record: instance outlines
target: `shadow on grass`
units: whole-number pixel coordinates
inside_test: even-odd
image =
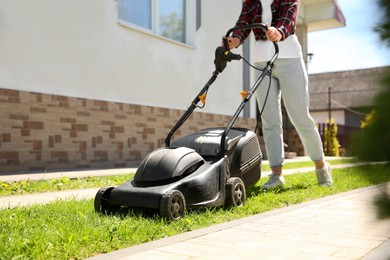
[[[287,185],[271,188],[265,189],[260,186],[256,186],[252,187],[247,190],[247,198],[249,198],[257,196],[264,193],[269,193],[280,194],[282,193],[296,191],[309,189],[311,186],[311,184],[306,182],[302,182],[304,183],[298,183],[286,186]]]
[[[102,216],[111,217],[118,217],[122,219],[131,217],[137,219],[142,218],[146,218],[152,220],[156,219],[160,220],[164,218],[160,216],[158,209],[138,208],[123,206],[118,209],[107,212],[98,213]],[[260,195],[268,193],[279,194],[298,191],[306,190],[312,187],[310,183],[306,182],[300,182],[302,183],[297,183],[269,189],[265,189],[260,186],[255,186],[251,187],[246,190],[246,194],[247,200]],[[217,211],[224,210],[228,211],[236,206],[226,205],[208,207],[203,207],[192,209],[187,209],[185,214],[201,214],[212,211]]]

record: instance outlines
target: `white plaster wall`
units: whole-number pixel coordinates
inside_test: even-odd
[[[120,25],[117,20],[116,0],[2,0],[0,6],[0,88],[5,88],[69,96],[172,108],[185,109],[212,74],[215,48],[220,44],[222,35],[236,23],[241,7],[242,0],[222,0],[202,1],[202,26],[194,36],[193,46],[174,43],[158,37]],[[220,114],[232,114],[241,100],[240,92],[242,88],[242,62],[232,62],[219,77],[209,92],[206,108],[202,111]]]

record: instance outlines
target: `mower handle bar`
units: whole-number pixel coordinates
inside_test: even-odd
[[[267,25],[262,23],[254,23],[256,24],[251,24],[240,26],[234,27],[228,30],[225,36],[226,37],[230,37],[231,34],[236,31],[246,30],[255,29],[262,29],[264,32],[265,33],[268,29]],[[279,53],[279,48],[277,43],[276,42],[272,42],[274,46],[275,52],[276,55],[280,54]],[[228,49],[228,47],[225,42],[225,48]],[[275,58],[275,59],[271,60],[273,63],[277,56]]]
[[[229,132],[245,105],[249,100],[255,91],[266,74],[271,73],[273,66],[273,64],[277,57],[279,53],[278,43],[274,42],[273,43],[275,51],[274,55],[268,63],[262,74],[259,78],[255,84],[255,86],[250,89],[246,98],[242,102],[238,109],[225,129],[221,137],[220,152],[221,157],[225,152],[225,139],[228,132]],[[196,108],[202,94],[207,92],[212,83],[215,81],[219,73],[223,71],[216,69],[212,76],[192,102],[190,106],[171,130],[165,140],[166,147],[170,147],[170,141],[172,137],[176,130],[180,128],[189,117]],[[254,24],[234,27],[228,30],[225,37],[229,37],[231,33],[235,31],[252,29],[261,28],[265,33],[268,28],[265,24],[258,23]],[[225,50],[229,53],[228,47],[226,42],[224,42]],[[233,58],[237,55],[233,54]]]

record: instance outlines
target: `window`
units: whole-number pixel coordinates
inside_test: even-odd
[[[119,20],[130,26],[134,26],[158,35],[183,43],[188,43],[187,27],[186,0],[118,0],[118,16]]]

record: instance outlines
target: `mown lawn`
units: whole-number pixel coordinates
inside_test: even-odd
[[[134,173],[129,173],[125,174],[122,174],[110,176],[106,176],[98,177],[92,176],[85,178],[72,179],[68,177],[64,177],[57,179],[36,181],[26,180],[7,182],[0,181],[0,196],[18,195],[41,192],[55,191],[75,189],[83,189],[96,187],[113,186],[119,185],[133,178]],[[294,162],[285,163],[284,169],[294,169],[308,167],[314,167],[312,161],[298,161]],[[332,160],[331,163],[333,165],[349,163],[358,162],[356,158],[340,158],[342,159]],[[262,165],[262,172],[271,170],[267,164]]]
[[[386,165],[372,165],[333,170],[334,187],[317,187],[315,173],[289,175],[285,177],[287,184],[283,188],[266,191],[260,188],[260,184],[267,179],[262,179],[256,186],[247,191],[248,195],[247,202],[244,207],[233,208],[221,207],[189,211],[183,219],[173,222],[166,222],[157,215],[147,214],[136,210],[126,209],[115,215],[102,215],[94,212],[92,199],[80,201],[72,200],[65,201],[61,200],[45,205],[36,205],[10,209],[0,210],[0,259],[79,259],[131,246],[228,221],[252,215],[338,193],[390,181],[390,167]]]

